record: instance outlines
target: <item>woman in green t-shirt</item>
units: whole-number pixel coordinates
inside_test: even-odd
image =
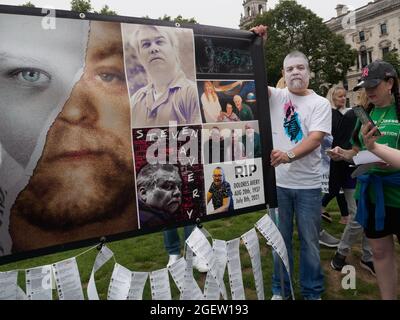
[[[400,240],[400,170],[386,164],[377,164],[365,174],[357,177],[356,197],[358,204],[356,219],[363,227],[373,252],[373,261],[382,299],[397,299],[397,285],[398,277],[393,234]],[[363,69],[361,81],[354,89],[355,91],[361,88],[365,88],[370,103],[367,110],[376,126],[383,135],[375,139],[377,143],[399,150],[400,128],[400,107],[399,84],[396,72],[391,64],[378,59]],[[347,150],[337,147],[330,152],[332,160],[345,160],[350,161],[361,150],[365,150],[372,145],[368,138],[364,141],[360,131],[361,125],[358,121],[353,136],[353,146],[351,150]]]

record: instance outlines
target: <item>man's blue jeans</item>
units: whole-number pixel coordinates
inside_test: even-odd
[[[293,261],[292,242],[294,219],[295,216],[297,225],[300,244],[300,279],[301,293],[304,299],[319,299],[324,289],[324,280],[320,260],[319,236],[321,225],[321,189],[290,189],[277,187],[278,206],[279,210],[278,221],[275,221],[275,217],[272,214],[272,219],[274,220],[284,239],[286,247],[288,252],[290,268],[293,276]],[[280,269],[279,264],[281,263],[278,255],[274,254],[274,269],[272,285],[273,294],[281,295]],[[285,282],[285,297],[289,297],[291,293],[288,275],[282,263]]]
[[[181,244],[180,239],[177,228],[173,229],[172,229],[165,231],[164,232],[164,242],[165,248],[169,255],[180,255],[181,251]],[[194,228],[194,225],[184,226],[184,232],[185,240],[189,237],[191,233]]]

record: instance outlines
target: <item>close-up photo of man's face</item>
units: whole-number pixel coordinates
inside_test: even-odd
[[[48,132],[43,153],[28,185],[19,196],[12,210],[12,215],[18,215],[45,229],[53,229],[70,228],[100,220],[119,216],[134,199],[134,187],[133,174],[130,174],[132,166],[129,101],[124,72],[122,42],[119,23],[91,22],[86,54],[85,68],[81,79],[74,85],[70,96]],[[132,220],[136,216],[132,211]],[[64,63],[59,58],[59,64]]]
[[[182,180],[177,172],[171,172],[160,169],[156,172],[155,178],[156,182],[153,188],[146,191],[146,205],[154,209],[171,214],[175,213],[178,209],[181,204],[182,200],[182,192],[181,194]]]
[[[224,175],[222,170],[217,168],[213,170],[213,181],[216,186],[220,186],[224,181]]]
[[[57,19],[55,29],[42,29],[42,17],[35,17],[0,14],[0,143],[10,156],[24,168],[27,164],[32,154],[40,134],[52,111],[57,109],[57,106],[64,102],[70,92],[74,79],[83,68],[85,48],[87,41],[88,22],[63,19]]]
[[[159,28],[144,26],[136,33],[137,39],[133,39],[138,43],[137,49],[138,48],[140,60],[146,69],[151,73],[155,71],[159,72],[163,71],[167,72],[173,70],[176,66],[177,62],[176,57],[176,49],[174,48],[170,38],[165,31]]]

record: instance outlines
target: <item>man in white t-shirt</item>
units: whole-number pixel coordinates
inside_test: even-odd
[[[320,167],[321,163],[320,144],[325,135],[331,133],[331,109],[329,101],[308,88],[310,75],[310,71],[307,57],[300,52],[294,51],[285,57],[283,68],[287,88],[279,89],[268,87],[274,149],[271,154],[271,163],[276,169],[276,177],[279,212],[278,227],[284,239],[288,252],[291,271],[293,268],[292,239],[293,229],[293,220],[296,216],[300,245],[300,283],[302,296],[306,299],[319,299],[324,290],[323,275],[320,262],[319,239],[321,227],[320,207],[321,197],[321,184]],[[282,299],[281,290],[278,259],[274,256],[273,299]],[[285,296],[289,296],[290,290],[289,278],[285,272]]]
[[[288,252],[291,274],[293,269],[292,239],[293,231],[293,220],[295,215],[300,241],[300,279],[301,293],[304,299],[311,300],[319,300],[324,289],[323,274],[320,261],[319,240],[321,225],[320,205],[321,201],[320,154],[320,145],[325,135],[331,133],[331,109],[329,101],[308,88],[310,76],[310,70],[307,57],[302,52],[294,51],[285,57],[283,65],[283,72],[287,88],[279,89],[268,87],[271,120],[274,149],[271,153],[271,165],[276,168],[276,178],[279,213],[277,225],[284,239]],[[284,271],[284,298],[280,286],[279,258],[274,254],[274,272],[272,284],[273,295],[272,300],[281,300],[290,296],[290,285],[288,274]],[[261,36],[266,36],[266,27],[261,25],[251,30]]]
[[[321,227],[320,205],[321,201],[321,182],[320,167],[321,163],[320,144],[325,135],[331,133],[331,109],[329,101],[308,88],[310,75],[310,71],[307,57],[302,52],[294,51],[285,57],[283,68],[287,88],[279,89],[268,87],[274,149],[271,154],[271,163],[276,169],[276,175],[279,216],[278,227],[282,234],[288,251],[290,267],[293,271],[292,237],[293,231],[293,220],[296,219],[300,241],[300,283],[302,296],[306,299],[319,299],[324,289],[323,274],[320,262],[319,239]],[[273,299],[281,299],[281,290],[278,259],[274,258],[273,293]],[[290,294],[290,285],[288,277],[285,272],[285,297]]]

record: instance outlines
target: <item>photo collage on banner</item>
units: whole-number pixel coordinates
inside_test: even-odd
[[[131,113],[132,137],[138,206],[138,218],[140,230],[171,225],[200,217],[205,213],[204,198],[204,177],[201,159],[201,119],[198,94],[196,84],[195,54],[193,30],[149,25],[122,24],[122,31],[124,42],[126,70],[130,97]]]
[[[75,242],[130,232],[158,230],[216,213],[224,213],[265,203],[264,199],[260,133],[256,103],[254,74],[249,41],[235,41],[196,35],[193,29],[139,24],[58,18],[56,29],[43,29],[42,17],[0,13],[0,126],[0,257]]]
[[[196,73],[218,74],[225,72],[247,75],[253,73],[249,48],[243,48],[243,42],[233,43],[224,41],[217,43],[213,40],[195,43],[192,29],[144,25],[122,24],[126,69],[131,107],[132,136],[139,226],[144,229],[169,225],[216,213],[233,213],[234,210],[265,203],[262,179],[261,142],[257,118],[255,85],[254,80],[196,80]],[[202,50],[208,54],[199,55]]]
[[[200,107],[203,124],[203,151],[207,215],[226,212],[263,204],[265,203],[260,132],[257,113],[255,80],[247,80],[249,75],[254,79],[254,71],[248,43],[241,41],[229,39],[218,39],[210,37],[196,37],[196,64],[198,72],[206,78],[197,81],[197,85],[200,99]],[[207,79],[207,75],[213,75],[213,79]]]

